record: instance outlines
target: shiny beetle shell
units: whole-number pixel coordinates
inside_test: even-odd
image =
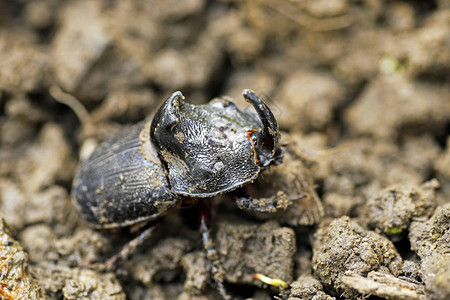
[[[163,103],[152,119],[145,120],[104,141],[89,158],[80,163],[73,183],[72,194],[73,200],[82,217],[94,226],[101,228],[119,227],[157,218],[179,202],[184,197],[209,197],[236,189],[255,180],[263,169],[272,164],[279,163],[281,159],[281,151],[278,144],[279,132],[277,122],[271,111],[261,99],[250,90],[244,90],[243,96],[255,109],[240,110],[230,98],[217,98],[204,105],[193,105],[185,102],[181,92],[176,92]]]

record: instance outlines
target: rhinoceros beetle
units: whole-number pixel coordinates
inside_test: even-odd
[[[279,145],[279,131],[276,119],[264,102],[251,90],[243,90],[243,98],[253,105],[254,110],[238,108],[230,98],[217,98],[204,105],[193,105],[185,102],[182,93],[178,91],[174,93],[164,102],[151,119],[145,120],[104,141],[92,154],[89,158],[80,163],[73,182],[72,195],[73,200],[82,217],[93,226],[99,228],[123,227],[156,219],[187,197],[204,198],[231,191],[254,181],[262,170],[269,166],[281,163],[283,151]],[[200,229],[207,256],[212,265],[211,271],[219,292],[224,299],[231,299],[224,287],[222,268],[210,237],[205,215],[201,214]],[[151,235],[154,227],[150,227],[128,243],[120,252],[102,264],[96,265],[101,269],[110,269],[118,259],[126,256]],[[201,201],[199,207],[205,205]]]
[[[184,102],[184,97],[180,91],[175,92],[164,102],[151,119],[145,120],[104,141],[89,158],[80,163],[73,184],[72,194],[73,200],[81,215],[87,222],[98,228],[122,227],[145,221],[154,220],[165,213],[185,197],[195,197],[204,198],[231,191],[254,181],[262,170],[273,164],[281,163],[282,153],[279,143],[279,131],[276,119],[265,103],[252,90],[243,90],[243,98],[253,105],[254,111],[249,109],[243,110],[239,109],[230,98],[217,98],[204,105],[194,105]]]

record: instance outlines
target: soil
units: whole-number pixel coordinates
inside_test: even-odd
[[[417,1],[331,1],[217,0],[159,1],[19,0],[0,2],[0,299],[221,299],[211,271],[219,263],[227,292],[237,299],[435,299],[450,299],[450,4],[449,0]],[[164,100],[176,90],[182,91],[188,102],[199,104],[224,94],[232,97],[240,107],[248,107],[241,94],[246,87],[253,90],[269,104],[279,123],[285,152],[283,164],[270,168],[244,190],[207,199],[212,213],[211,237],[218,259],[213,263],[203,248],[196,203],[182,203],[158,220],[152,237],[109,272],[96,268],[141,232],[139,228],[92,229],[81,219],[71,201],[71,185],[77,164],[104,139],[150,116]],[[255,278],[255,272],[286,284],[272,286]],[[250,203],[240,196],[243,191],[255,199]]]

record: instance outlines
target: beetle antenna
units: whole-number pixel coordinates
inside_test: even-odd
[[[277,148],[279,135],[278,126],[277,122],[273,114],[266,104],[251,90],[245,89],[243,92],[243,96],[248,102],[252,104],[258,114],[263,126],[260,132],[254,134],[259,134],[261,139],[261,153],[258,153],[258,162],[261,162],[263,168],[264,167],[270,164]]]

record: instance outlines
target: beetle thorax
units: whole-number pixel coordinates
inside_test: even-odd
[[[178,194],[197,197],[209,197],[222,192],[230,191],[253,181],[258,175],[263,166],[259,161],[255,146],[259,141],[252,136],[253,133],[261,134],[263,124],[255,113],[240,110],[228,99],[217,99],[205,105],[198,106],[182,102],[183,98],[181,94],[174,93],[162,106],[156,114],[153,120],[150,135],[153,143],[160,154],[167,167],[169,180],[173,191]]]

